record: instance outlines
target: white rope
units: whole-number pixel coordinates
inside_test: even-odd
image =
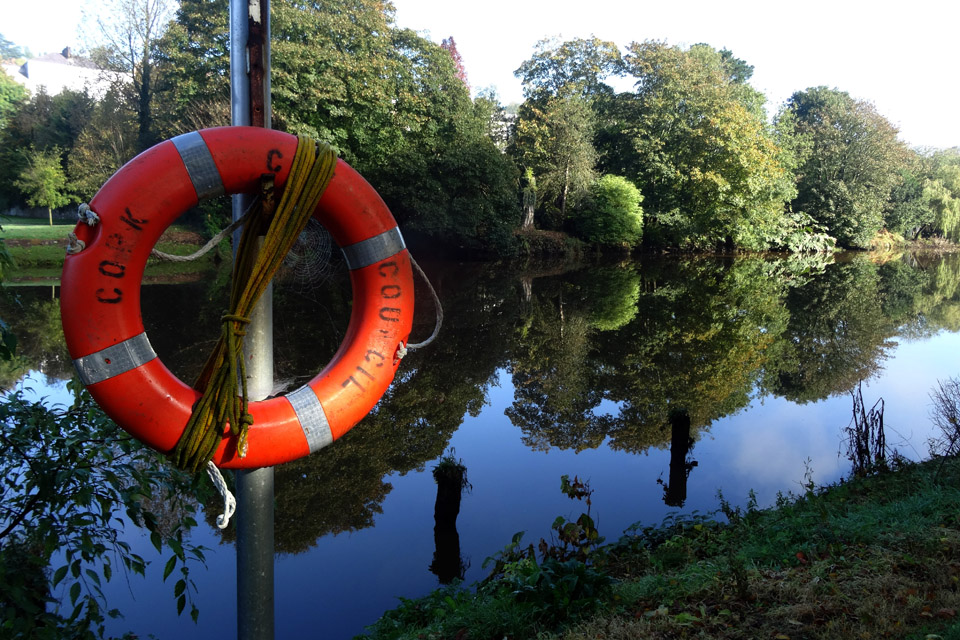
[[[248,220],[258,199],[255,199],[241,217],[212,238],[199,250],[191,254],[184,256],[165,253],[155,249],[151,250],[151,255],[160,259],[172,262],[185,262],[197,260],[218,245],[221,240],[241,226]]]
[[[80,221],[84,222],[89,226],[94,226],[101,221],[97,213],[93,211],[87,203],[81,203],[78,207],[78,217]]]
[[[219,529],[225,529],[228,525],[230,519],[236,511],[236,499],[227,487],[224,479],[219,469],[212,461],[208,461],[206,469],[211,480],[224,500],[224,513],[217,516],[216,522]]]
[[[408,351],[416,350],[425,347],[434,341],[438,335],[442,325],[443,319],[443,310],[438,295],[424,272],[411,254],[411,262],[416,271],[426,283],[434,303],[436,314],[436,319],[434,331],[427,339],[419,343],[409,343],[405,345],[401,342],[398,348],[397,359],[402,359]]]
[[[81,240],[79,240],[75,233],[71,231],[67,236],[67,244],[65,250],[68,255],[74,255],[84,250],[86,244]]]

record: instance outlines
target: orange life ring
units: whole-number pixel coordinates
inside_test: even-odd
[[[147,258],[163,231],[183,213],[207,197],[256,191],[263,173],[274,174],[277,187],[285,183],[298,141],[294,135],[252,127],[223,127],[185,134],[156,145],[124,165],[89,202],[100,221],[93,226],[79,222],[74,232],[85,248],[65,259],[62,277],[61,309],[66,342],[82,381],[105,412],[129,433],[160,452],[171,452],[183,431],[199,393],[168,370],[154,352],[145,333],[140,310],[140,289]],[[237,458],[235,437],[225,438],[212,459],[221,468],[251,468],[268,466],[300,458],[334,441],[360,421],[375,405],[391,383],[399,364],[398,349],[408,340],[413,318],[413,281],[410,257],[394,218],[375,190],[355,171],[341,160],[314,214],[344,251],[354,293],[351,317],[343,343],[327,367],[303,387],[287,395],[249,404],[254,423],[248,434],[248,454]]]

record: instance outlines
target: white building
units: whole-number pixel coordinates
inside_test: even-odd
[[[92,97],[99,99],[105,94],[116,74],[98,68],[90,59],[76,56],[68,46],[59,53],[48,54],[27,60],[23,65],[7,64],[3,68],[13,79],[24,86],[35,96],[43,86],[47,94],[56,95],[66,89],[77,91],[87,90]]]

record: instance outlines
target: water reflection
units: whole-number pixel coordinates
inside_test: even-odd
[[[899,336],[918,337],[960,328],[960,263],[954,255],[939,259],[911,255],[879,264],[859,254],[830,262],[820,257],[777,260],[755,258],[660,260],[590,266],[568,271],[558,267],[507,268],[483,265],[426,264],[426,268],[443,301],[446,318],[441,340],[406,358],[397,381],[369,417],[332,447],[276,469],[276,546],[283,553],[303,553],[325,535],[359,531],[372,527],[393,487],[390,476],[420,471],[441,455],[466,417],[479,415],[502,371],[510,376],[512,398],[504,412],[530,450],[588,451],[606,443],[615,450],[634,453],[670,448],[670,468],[663,490],[667,505],[679,506],[685,503],[694,446],[715,421],[742,411],[755,399],[772,396],[803,404],[844,393],[878,373]],[[217,323],[226,301],[226,276],[221,272],[200,282],[143,288],[143,313],[150,338],[160,356],[184,380],[194,379],[217,335]],[[349,282],[333,276],[322,291],[305,292],[297,285],[276,287],[276,376],[294,387],[316,373],[335,351],[349,319]],[[60,311],[48,288],[37,291],[19,288],[2,290],[3,316],[20,337],[20,367],[34,368],[59,379],[73,373],[59,329]],[[441,581],[463,570],[455,517],[435,520],[436,569]],[[428,298],[421,298],[414,337],[428,335],[433,325]],[[0,363],[0,384],[7,386],[20,375],[13,365]]]
[[[663,499],[665,504],[672,507],[683,507],[687,497],[687,481],[691,472],[700,463],[687,457],[693,448],[694,441],[690,436],[690,417],[686,411],[678,410],[670,414],[671,432],[669,474],[668,482],[664,483],[662,479],[658,479],[658,483],[663,485],[664,493]]]

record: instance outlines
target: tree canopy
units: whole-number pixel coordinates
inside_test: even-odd
[[[660,248],[816,251],[869,246],[883,229],[912,238],[931,236],[960,240],[960,183],[956,161],[943,154],[906,149],[893,127],[873,106],[838,89],[818,87],[797,91],[770,123],[763,94],[752,86],[753,63],[703,42],[687,47],[650,40],[621,46],[598,36],[542,39],[514,73],[523,83],[525,101],[508,114],[494,93],[484,90],[471,99],[464,60],[452,35],[437,44],[414,30],[398,28],[389,0],[275,1],[271,3],[273,127],[327,141],[377,188],[406,230],[452,248],[511,256],[517,248],[513,235],[523,227],[582,236],[597,210],[587,206],[597,176],[621,176],[639,190],[644,204],[644,246]],[[86,199],[126,160],[153,142],[188,131],[230,123],[228,0],[182,0],[175,10],[164,0],[113,0],[93,19],[100,36],[92,57],[119,75],[111,90],[96,98],[75,92],[27,97],[20,86],[0,78],[0,198],[11,204],[26,201],[12,183],[25,167],[22,151],[60,147],[68,191]],[[623,76],[633,82],[632,90],[616,92]]]
[[[810,149],[798,170],[797,194],[791,206],[796,210],[806,212],[825,227],[843,246],[867,247],[874,234],[882,228],[884,209],[897,182],[906,158],[907,148],[897,138],[897,130],[869,103],[852,98],[848,93],[820,86],[795,93],[785,106],[796,119],[796,135],[806,138]]]

